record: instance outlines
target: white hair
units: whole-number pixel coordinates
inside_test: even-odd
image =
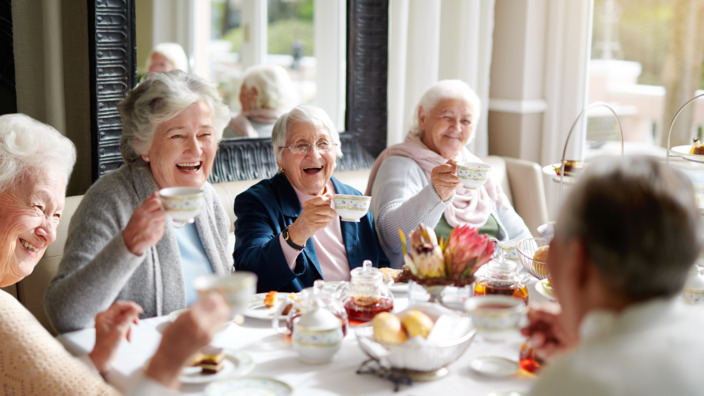
[[[50,168],[60,170],[64,177],[64,182],[67,184],[76,161],[76,150],[72,142],[53,127],[38,121],[24,114],[7,114],[0,116],[0,191],[8,190],[13,184],[20,183],[26,175],[34,172],[39,173]]]
[[[241,89],[253,87],[257,89],[258,93],[256,101],[253,105],[253,109],[271,109],[280,112],[288,111],[295,103],[296,99],[295,91],[289,75],[283,67],[276,65],[256,65],[248,68],[245,72],[242,80]]]
[[[149,70],[151,63],[151,58],[154,53],[160,54],[168,59],[174,66],[175,70],[180,70],[185,72],[189,72],[189,64],[187,56],[181,45],[171,42],[164,42],[155,46],[147,58],[146,70]]]
[[[272,132],[272,145],[277,161],[281,161],[281,151],[279,147],[285,146],[289,130],[293,124],[304,123],[310,124],[319,129],[326,129],[334,144],[336,144],[335,151],[337,158],[342,157],[341,144],[338,132],[328,114],[322,109],[313,105],[299,105],[287,113],[285,113],[279,117],[274,126]]]
[[[170,72],[152,73],[147,74],[140,84],[129,92],[124,100],[117,105],[122,118],[123,129],[120,144],[121,153],[125,162],[131,163],[139,159],[142,154],[148,151],[151,146],[156,129],[158,125],[173,118],[193,104],[201,101],[207,104],[211,112],[213,124],[213,132],[217,142],[221,140],[224,129],[230,119],[229,108],[223,104],[222,99],[214,85],[196,75],[176,70]]]
[[[480,105],[480,99],[471,87],[463,81],[459,80],[442,80],[433,84],[422,96],[412,115],[411,126],[409,133],[422,137],[423,132],[420,127],[419,122],[419,110],[422,106],[423,113],[427,115],[430,110],[441,100],[452,99],[463,100],[472,107],[472,124],[475,125],[478,121],[481,110]]]

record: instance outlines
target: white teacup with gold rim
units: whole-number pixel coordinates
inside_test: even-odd
[[[193,222],[195,218],[203,207],[204,201],[203,196],[204,194],[202,189],[191,187],[170,187],[159,190],[159,196],[166,211],[172,218],[175,225],[180,226]]]
[[[213,291],[221,294],[230,308],[232,317],[244,311],[251,298],[255,295],[257,282],[257,276],[255,273],[246,271],[238,271],[230,274],[217,274],[203,275],[196,278],[193,283],[194,289],[201,295],[206,294]]]
[[[333,198],[334,209],[341,218],[342,221],[357,222],[368,212],[371,200],[371,196],[364,196],[340,194],[335,194]]]

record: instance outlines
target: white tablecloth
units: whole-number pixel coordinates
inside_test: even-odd
[[[240,350],[250,355],[256,365],[247,375],[270,377],[286,383],[294,389],[294,395],[382,395],[393,394],[393,383],[369,374],[360,375],[355,372],[367,357],[358,346],[353,332],[348,332],[341,348],[330,364],[310,365],[301,362],[289,343],[284,340],[283,336],[272,329],[270,321],[247,318],[242,325],[231,324],[217,335],[211,345]],[[476,357],[489,355],[506,357],[517,361],[522,338],[517,334],[509,340],[501,343],[490,343],[477,336],[462,357],[449,366],[449,375],[441,379],[429,382],[416,382],[411,386],[402,385],[398,395],[486,395],[492,392],[526,391],[535,379],[533,375],[520,371],[511,376],[503,378],[490,378],[475,372],[470,368],[470,362]],[[132,343],[122,342],[110,378],[116,386],[124,388],[131,375],[142,368],[155,351],[161,338],[161,331],[170,321],[166,316],[143,320],[133,328]],[[75,354],[84,354],[91,350],[94,343],[94,329],[87,329],[65,334],[58,337],[68,350]],[[196,395],[201,394],[207,384],[182,384],[181,393]],[[394,310],[404,309],[407,304],[407,298],[398,295]],[[530,298],[534,300],[544,300],[535,290],[535,281],[529,285]]]

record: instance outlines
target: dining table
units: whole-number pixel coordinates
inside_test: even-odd
[[[488,356],[500,356],[518,362],[520,347],[525,340],[517,331],[500,342],[488,341],[477,335],[463,354],[447,367],[448,373],[444,377],[428,381],[414,381],[410,384],[400,384],[397,391],[393,382],[375,373],[358,373],[358,369],[369,360],[358,344],[353,327],[347,332],[339,350],[329,364],[307,364],[301,361],[287,338],[273,328],[271,320],[245,316],[243,321],[233,321],[215,335],[210,345],[223,348],[239,366],[224,375],[217,374],[194,381],[182,382],[179,391],[185,395],[204,395],[207,386],[214,381],[226,381],[231,378],[254,378],[286,384],[293,395],[444,395],[526,395],[537,376],[521,369],[507,375],[487,375],[474,370],[472,360]],[[131,342],[123,342],[119,347],[113,367],[107,376],[110,382],[119,389],[126,390],[132,377],[146,366],[160,343],[162,331],[174,318],[174,314],[144,319],[132,327]],[[95,332],[93,328],[89,328],[63,334],[57,337],[69,352],[75,355],[87,354],[94,346]],[[547,297],[536,291],[537,280],[533,278],[526,282],[530,301],[547,301]],[[407,292],[394,292],[394,311],[398,312],[408,307],[409,297]]]

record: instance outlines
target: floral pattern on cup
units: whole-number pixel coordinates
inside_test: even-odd
[[[334,208],[343,221],[358,222],[368,211],[370,205],[371,197],[367,196],[348,195],[342,194],[336,194],[333,198],[334,204]]]
[[[342,328],[342,324],[338,318],[331,312],[321,308],[317,308],[302,315],[300,319],[294,323],[294,329],[292,333],[292,342],[294,350],[298,353],[299,358],[304,362],[314,364],[318,364],[330,362],[339,349],[344,335]]]
[[[166,211],[173,219],[175,223],[180,224],[192,223],[202,208],[204,203],[203,194],[203,190],[191,187],[171,187],[159,190],[159,195]]]
[[[517,240],[510,240],[508,241],[498,241],[498,245],[500,249],[503,252],[505,259],[517,261],[519,260],[519,254],[516,246]]]
[[[457,175],[464,187],[468,189],[476,189],[485,184],[488,179],[491,168],[490,165],[482,163],[467,163],[457,165]]]
[[[700,304],[700,303],[704,304],[704,290],[700,290],[690,289],[684,288],[683,293],[684,301],[689,304]]]

